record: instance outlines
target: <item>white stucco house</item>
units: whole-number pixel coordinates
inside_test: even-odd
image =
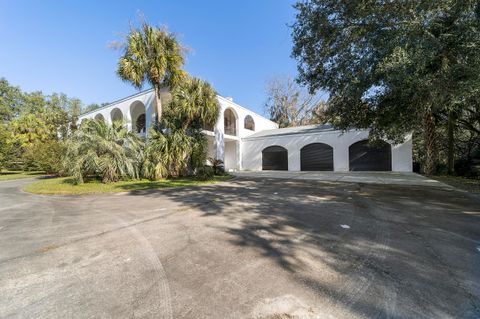
[[[218,121],[214,127],[203,131],[208,140],[208,156],[223,160],[226,171],[253,170],[326,171],[387,171],[412,172],[412,140],[410,135],[402,144],[394,144],[386,141],[378,147],[372,148],[367,145],[368,130],[351,130],[346,132],[338,131],[327,125],[313,125],[279,129],[277,124],[250,110],[233,102],[232,98],[217,97],[221,107]],[[129,129],[144,135],[155,118],[154,90],[148,90],[119,100],[100,108],[82,115],[79,119],[100,119],[110,123],[116,120],[123,120]],[[166,90],[161,93],[162,104],[168,103],[169,95]]]

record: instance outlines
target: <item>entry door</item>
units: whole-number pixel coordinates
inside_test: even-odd
[[[262,152],[262,170],[288,170],[288,153],[286,149],[280,146],[271,146],[266,148]]]
[[[313,143],[303,147],[300,151],[301,171],[333,171],[334,167],[333,160],[333,148],[327,144],[321,143]]]

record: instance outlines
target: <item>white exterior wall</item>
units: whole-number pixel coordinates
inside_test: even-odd
[[[278,128],[277,124],[241,106],[226,98],[217,95],[220,106],[220,110],[218,120],[215,126],[214,132],[205,131],[205,135],[214,136],[213,149],[209,149],[209,154],[216,158],[225,162],[227,170],[241,170],[241,159],[242,155],[241,138],[246,137],[258,131]],[[98,114],[102,115],[108,124],[112,124],[111,114],[114,109],[120,109],[127,128],[131,130],[132,126],[131,108],[135,103],[140,102],[145,106],[146,124],[146,132],[154,120],[155,108],[155,98],[153,90],[149,90],[115,102],[104,107],[79,116],[79,121],[89,118],[94,119]],[[236,117],[236,136],[224,135],[224,111],[231,108]],[[255,131],[244,129],[244,119],[248,114],[253,118],[255,125]],[[162,90],[162,102],[165,103],[168,99],[168,91]],[[228,142],[228,160],[225,156],[225,142]]]
[[[225,142],[225,152],[224,163],[225,167],[227,170],[234,169],[238,166],[238,153],[237,146],[238,142],[234,141],[229,141]]]
[[[412,138],[412,134],[408,134],[403,144],[392,145],[392,171],[403,172],[413,172],[412,151],[413,147]]]
[[[87,113],[80,116],[79,119],[80,123],[82,119],[94,119],[99,113],[103,116],[107,124],[112,124],[111,114],[115,109],[119,109],[122,113],[125,124],[128,129],[132,129],[132,123],[131,112],[130,108],[137,102],[141,102],[145,107],[146,125],[147,131],[153,121],[153,117],[155,113],[155,99],[153,90],[149,90],[118,101],[108,105],[107,106]]]
[[[223,115],[225,110],[229,108],[233,110],[237,118],[236,123],[237,133],[237,137],[243,138],[253,134],[253,133],[265,130],[273,129],[278,128],[278,124],[267,119],[260,115],[241,106],[226,98],[218,96],[221,108],[219,119],[217,123],[217,127],[220,132],[224,133],[224,122]],[[253,118],[255,125],[255,131],[249,130],[244,128],[244,120],[247,115],[249,115]]]
[[[243,155],[242,160],[242,168],[245,170],[262,170],[262,150],[269,146],[277,145],[286,148],[288,152],[288,171],[300,171],[300,150],[305,146],[312,143],[324,143],[333,146],[334,171],[349,171],[349,146],[354,143],[368,138],[368,130],[353,130],[344,133],[337,131],[331,131],[316,133],[273,136],[260,137],[242,140]],[[409,135],[404,143],[397,145],[392,145],[392,171],[405,172],[412,172],[412,144],[411,135]]]
[[[300,149],[307,144],[318,142],[325,143],[333,147],[334,171],[349,171],[348,147],[358,141],[368,138],[368,130],[354,130],[344,133],[337,131],[331,131],[315,133],[272,136],[247,138],[256,132],[278,128],[277,124],[241,106],[226,98],[218,96],[220,107],[219,117],[213,132],[205,131],[211,141],[209,142],[208,153],[217,159],[224,161],[226,170],[262,170],[262,151],[265,147],[276,145],[285,147],[288,151],[288,168],[292,171],[300,171]],[[97,114],[101,114],[107,123],[111,124],[111,112],[117,108],[121,111],[127,128],[132,129],[131,106],[140,101],[145,107],[147,132],[154,119],[155,107],[155,99],[153,90],[148,90],[113,103],[107,106],[79,116],[79,121],[88,118],[94,119]],[[392,170],[400,172],[412,172],[412,138],[410,134],[404,143],[397,145],[392,145]],[[224,135],[224,111],[231,108],[236,117],[236,136]],[[253,118],[255,125],[255,131],[244,129],[244,119],[248,114]],[[165,89],[162,93],[162,102],[167,103],[169,96]]]
[[[277,124],[241,106],[226,98],[218,96],[218,98],[220,105],[220,111],[219,118],[215,127],[215,136],[216,158],[224,161],[226,170],[242,170],[242,161],[241,161],[243,150],[241,139],[260,131],[278,128]],[[224,113],[227,109],[231,109],[235,115],[236,119],[236,136],[226,135],[224,133]],[[255,131],[249,130],[244,128],[244,120],[247,115],[249,115],[253,118],[255,125]],[[228,151],[225,148],[225,142],[229,142],[231,141],[236,141],[235,147],[231,146],[234,143],[229,143]],[[228,152],[228,158],[226,158],[225,152]]]

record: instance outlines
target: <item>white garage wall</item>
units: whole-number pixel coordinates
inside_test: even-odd
[[[333,147],[334,159],[334,171],[349,171],[349,146],[354,143],[368,138],[368,130],[353,130],[344,133],[337,131],[332,131],[304,134],[296,134],[275,136],[257,137],[242,139],[242,168],[245,170],[262,170],[262,150],[268,146],[277,145],[284,147],[288,150],[288,167],[290,171],[300,171],[300,149],[306,145],[313,143],[324,143]],[[392,171],[412,172],[412,143],[410,134],[404,143],[397,145],[392,145]]]
[[[412,155],[412,150],[413,146],[412,139],[412,134],[408,134],[403,144],[392,145],[392,171],[403,172],[412,172],[413,168]]]

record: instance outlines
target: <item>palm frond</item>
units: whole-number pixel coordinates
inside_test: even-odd
[[[126,178],[129,179],[139,179],[141,166],[143,162],[143,141],[135,134],[126,130],[124,126],[120,123],[114,123],[110,126],[101,121],[87,120],[80,127],[67,141],[67,149],[64,161],[65,170],[75,177],[76,181],[81,184],[86,176],[93,176],[100,177],[103,182],[111,182]]]

